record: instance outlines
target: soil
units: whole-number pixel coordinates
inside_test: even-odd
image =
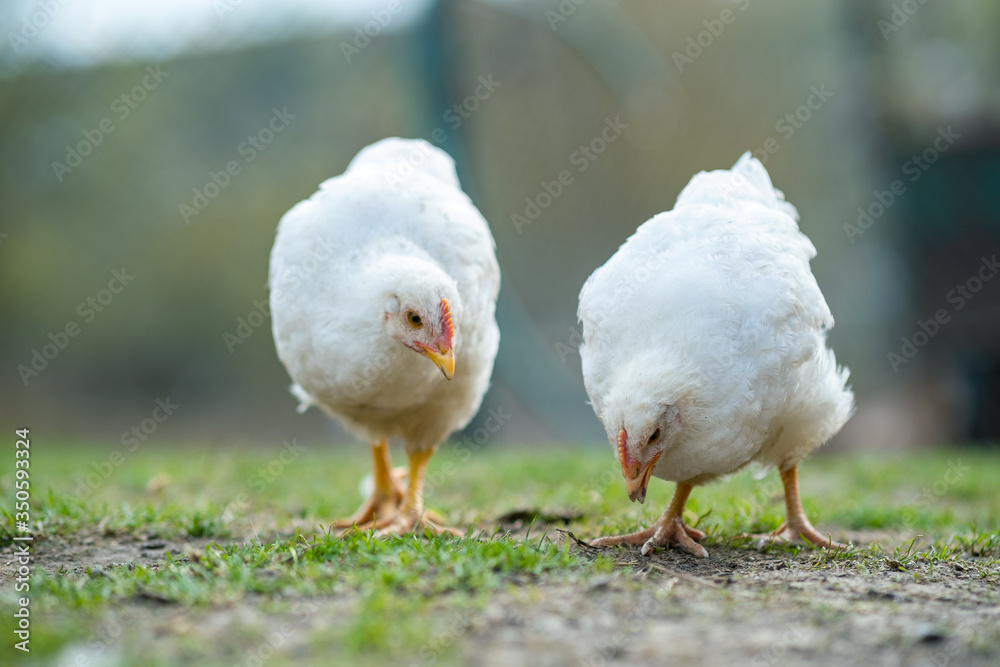
[[[451,664],[453,660],[472,665],[732,665],[876,665],[895,666],[1000,665],[1000,568],[969,559],[942,561],[916,560],[903,564],[884,557],[867,569],[856,560],[828,560],[810,548],[793,556],[783,552],[758,552],[713,545],[708,559],[698,559],[672,548],[642,558],[637,549],[607,549],[627,574],[573,582],[518,581],[494,595],[485,609],[474,613],[449,611],[444,604],[433,635],[404,661],[408,665]],[[287,621],[290,629],[281,639],[282,653],[324,663],[310,649],[312,635],[348,622],[357,598],[307,600],[307,612],[278,617],[262,610],[258,600],[192,610],[163,600],[136,599],[106,612],[112,618],[138,619],[139,639],[168,659],[178,655],[177,633],[203,636],[229,659],[255,647],[245,641],[250,628],[273,628]],[[200,547],[210,540],[132,539],[96,536],[47,539],[36,544],[34,565],[50,571],[82,572],[118,563],[162,563],[168,550],[176,559],[189,547]],[[866,544],[879,536],[872,533],[848,535],[855,543]],[[0,581],[10,581],[13,562],[0,563]],[[86,653],[87,645],[81,644],[68,650]],[[574,543],[586,555],[592,550]]]

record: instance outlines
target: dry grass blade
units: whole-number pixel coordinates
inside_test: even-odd
[[[656,562],[651,562],[646,564],[651,568],[659,570],[669,575],[690,583],[716,589],[722,588],[720,585],[710,580],[667,567]]]
[[[601,547],[596,547],[578,538],[572,531],[560,529],[556,529],[558,532],[568,536],[570,538],[579,546],[588,550],[595,551],[602,551]]]

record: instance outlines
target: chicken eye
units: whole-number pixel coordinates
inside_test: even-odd
[[[661,435],[661,431],[658,427],[652,434],[649,439],[647,444],[653,444],[658,441]]]
[[[408,311],[407,315],[407,319],[410,325],[415,328],[420,328],[422,325],[422,320],[420,316],[416,313],[412,311]]]

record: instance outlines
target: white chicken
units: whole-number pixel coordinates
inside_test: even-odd
[[[592,274],[581,290],[578,315],[583,327],[582,366],[587,393],[621,464],[629,499],[644,501],[650,476],[677,482],[674,498],[661,518],[649,529],[626,535],[598,538],[594,545],[641,545],[644,556],[657,546],[675,544],[700,558],[709,555],[699,543],[705,534],[684,524],[683,509],[693,487],[737,471],[753,461],[777,467],[784,485],[787,521],[769,538],[783,540],[803,538],[826,548],[836,544],[816,531],[803,513],[797,482],[797,463],[839,431],[853,413],[853,394],[846,386],[848,370],[838,367],[832,351],[826,347],[826,334],[834,319],[808,265],[817,250],[797,226],[798,213],[772,185],[765,168],[747,152],[731,169],[698,173],[682,191],[673,210],[656,215],[640,227],[605,264]]]
[[[494,243],[487,222],[461,188],[452,158],[424,141],[387,138],[361,150],[342,175],[327,180],[313,196],[293,207],[281,220],[271,255],[270,276],[272,324],[277,353],[295,384],[291,391],[303,401],[300,411],[313,404],[340,421],[355,436],[372,444],[374,491],[355,516],[334,523],[334,527],[375,529],[383,534],[425,530],[459,533],[424,514],[423,483],[426,466],[439,443],[474,417],[488,386],[500,340],[495,314],[500,278]],[[401,438],[410,463],[405,490],[391,468],[388,439]]]

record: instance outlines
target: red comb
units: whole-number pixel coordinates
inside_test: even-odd
[[[618,451],[619,457],[622,467],[623,474],[628,480],[629,476],[628,473],[637,474],[639,466],[637,461],[630,456],[627,450],[627,434],[624,428],[619,432],[618,439]]]
[[[454,328],[449,305],[447,299],[442,299],[440,303],[440,312],[442,327],[442,339],[447,343],[448,347],[452,347],[453,343]]]

